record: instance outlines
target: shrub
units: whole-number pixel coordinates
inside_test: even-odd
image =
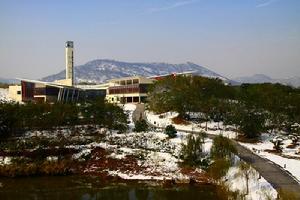
[[[46,175],[65,175],[72,174],[73,172],[72,166],[76,165],[75,164],[74,161],[66,160],[62,161],[46,161],[39,163],[40,162],[22,163],[14,163],[10,165],[6,165],[0,166],[0,177],[17,177],[25,176]]]
[[[286,190],[280,189],[278,193],[278,200],[293,200],[298,198],[295,196],[297,196],[295,191],[290,190]]]
[[[134,131],[136,132],[140,132],[147,131],[149,127],[148,126],[147,122],[143,119],[139,120],[135,122],[135,126]]]
[[[172,125],[168,125],[165,129],[165,134],[167,134],[170,138],[174,138],[178,135],[176,134],[177,132],[174,126]]]
[[[282,152],[283,139],[280,137],[278,136],[274,138],[270,141],[273,143],[273,146],[274,144],[273,149],[274,149],[279,152]]]
[[[229,160],[220,158],[220,159],[213,160],[215,161],[209,166],[208,172],[214,179],[219,180],[226,175],[231,165],[230,161]]]

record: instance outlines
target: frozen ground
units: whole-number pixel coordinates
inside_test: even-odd
[[[0,88],[0,102],[8,102],[9,101],[8,94],[8,89],[5,88],[4,90],[4,88]]]

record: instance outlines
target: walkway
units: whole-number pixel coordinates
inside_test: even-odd
[[[135,122],[141,119],[145,119],[145,113],[144,115],[145,108],[145,104],[136,104],[136,108],[134,112],[133,113],[132,118],[133,122]]]
[[[238,152],[238,156],[243,160],[248,163],[254,168],[278,191],[281,189],[284,191],[291,192],[295,194],[296,195],[296,199],[300,199],[300,186],[299,184],[291,174],[278,165],[274,163],[267,159],[261,157],[255,154],[250,150],[244,147],[237,142],[233,141],[236,147]]]

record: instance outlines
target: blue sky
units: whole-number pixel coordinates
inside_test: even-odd
[[[1,29],[0,46],[0,77],[15,77],[38,78],[60,71],[64,68],[64,41],[69,40],[75,41],[75,65],[83,64],[93,59],[104,58],[126,61],[182,63],[189,61],[205,66],[212,70],[229,77],[262,73],[275,77],[283,77],[300,76],[300,0],[151,0],[99,0],[95,1],[71,0],[0,0],[0,25]]]

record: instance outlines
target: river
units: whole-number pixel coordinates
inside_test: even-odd
[[[62,200],[75,199],[83,200],[98,199],[121,200],[153,200],[160,199],[165,200],[170,199],[174,200],[185,199],[196,199],[215,200],[219,199],[217,195],[217,188],[211,185],[191,186],[190,185],[184,186],[175,186],[166,188],[137,182],[112,184],[103,184],[99,178],[95,177],[69,176],[54,176],[50,177],[41,177],[19,178],[11,179],[13,178],[0,178],[0,199],[3,200],[7,199],[14,200],[23,200],[32,199],[51,200],[55,199]]]

